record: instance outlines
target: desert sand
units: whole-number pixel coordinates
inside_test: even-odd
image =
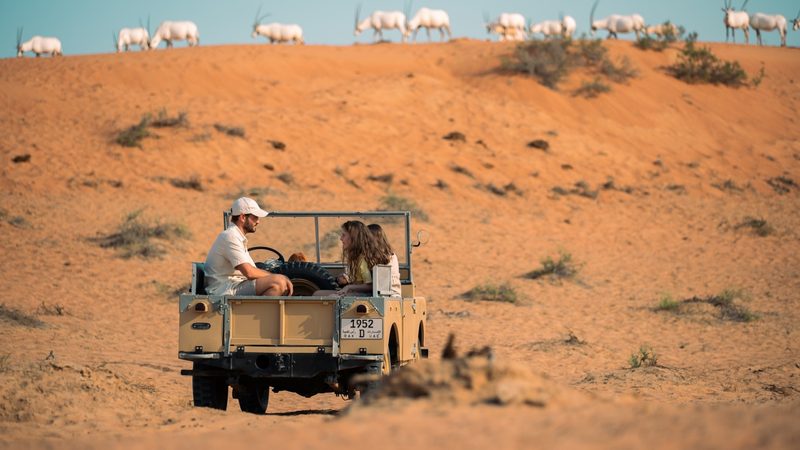
[[[605,42],[613,57],[628,56],[640,75],[594,100],[571,96],[569,88],[580,83],[577,73],[556,93],[528,77],[499,72],[500,58],[513,52],[513,44],[458,40],[444,44],[331,46],[220,46],[162,51],[0,61],[2,219],[0,223],[0,313],[0,448],[172,448],[276,446],[287,449],[327,448],[798,448],[800,441],[800,57],[799,49],[710,44],[715,55],[739,62],[751,76],[764,67],[766,76],[756,89],[684,84],[664,72],[678,51],[642,52],[627,42]],[[388,193],[415,202],[429,220],[413,220],[412,228],[429,232],[430,242],[414,251],[416,292],[429,299],[427,342],[434,365],[450,332],[459,351],[490,345],[497,361],[529,371],[527,379],[553,394],[540,403],[489,404],[464,398],[388,399],[364,406],[329,394],[306,398],[284,392],[272,395],[267,416],[244,415],[233,400],[226,411],[192,408],[191,381],[178,373],[191,365],[177,358],[177,294],[190,280],[190,261],[201,261],[220,226],[220,214],[239,192],[254,192],[268,210],[374,210]],[[162,258],[124,258],[92,239],[114,232],[129,214],[139,210],[143,219],[184,225],[192,237],[165,243]],[[756,317],[750,321],[726,320],[715,306],[698,302],[676,311],[658,311],[660,301],[711,297],[726,290],[744,293],[736,302]],[[114,143],[119,132],[164,109],[170,116],[185,111],[188,127],[155,129],[136,149]],[[571,280],[526,279],[544,258],[569,253],[578,271]],[[519,296],[516,304],[463,299],[464,292],[485,284],[510,285]],[[632,369],[629,359],[644,345],[657,354],[657,365]],[[745,224],[751,218],[765,220],[771,231],[762,237]],[[244,138],[220,133],[213,124],[243,128]],[[202,190],[177,187],[169,180],[193,180]],[[538,138],[550,143],[547,152],[527,145]],[[454,130],[466,136],[463,141],[442,139]],[[269,242],[267,221],[257,232]]]

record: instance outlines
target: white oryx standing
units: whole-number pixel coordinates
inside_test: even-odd
[[[150,39],[148,30],[142,27],[137,28],[121,28],[117,34],[116,47],[117,52],[128,51],[130,46],[134,45],[138,45],[142,51],[149,48],[149,41]]]
[[[163,21],[154,33],[149,42],[149,48],[156,49],[162,40],[166,42],[168,49],[172,47],[174,41],[186,40],[190,46],[199,45],[199,35],[197,27],[195,23],[190,21]]]
[[[534,34],[539,33],[543,34],[546,38],[554,36],[558,36],[562,35],[563,31],[563,25],[561,21],[551,20],[547,20],[534,24],[530,25],[530,33]]]
[[[437,29],[440,33],[440,39],[444,41],[445,30],[450,40],[452,38],[449,15],[443,10],[434,10],[422,7],[406,25],[406,33],[409,34],[413,31],[413,38],[415,42],[419,28],[425,28],[428,36],[428,40],[431,41],[431,29]]]
[[[22,57],[24,52],[34,52],[37,58],[42,54],[49,54],[53,56],[62,56],[62,44],[58,38],[50,37],[34,36],[29,40],[22,43],[23,29],[19,28],[17,31],[17,57]]]
[[[555,36],[560,36],[564,38],[571,38],[575,31],[576,27],[576,21],[570,16],[564,16],[560,21],[548,20],[530,26],[530,31],[532,34],[539,33],[543,34],[545,38]]]
[[[261,20],[268,16],[269,13],[259,17],[260,11],[259,7],[253,26],[252,37],[255,38],[260,35],[265,37],[272,43],[277,43],[292,42],[296,44],[304,44],[303,31],[299,25],[293,24],[282,24],[278,23],[260,24]]]
[[[760,13],[756,13],[750,17],[750,26],[756,31],[758,44],[763,46],[761,34],[761,31],[773,31],[777,29],[779,33],[782,47],[786,47],[787,23],[786,18],[781,15],[771,15]]]
[[[593,6],[590,15],[590,21],[591,33],[593,37],[597,30],[607,30],[609,39],[613,37],[616,39],[618,33],[627,33],[634,32],[638,40],[640,33],[645,32],[645,22],[642,16],[638,14],[626,15],[621,15],[613,14],[603,19],[598,20],[594,20],[594,13],[600,0],[596,0]]]
[[[373,40],[383,40],[382,30],[387,29],[396,29],[400,30],[402,42],[406,42],[406,37],[407,33],[406,26],[406,16],[403,12],[397,11],[391,11],[387,12],[381,11],[375,11],[368,17],[360,22],[360,13],[361,5],[358,4],[355,14],[355,26],[354,35],[357,36],[366,29],[371,28],[374,30],[373,35]]]
[[[527,37],[527,29],[526,20],[524,16],[518,13],[501,13],[496,20],[490,22],[488,14],[484,14],[484,21],[488,33],[493,33],[498,34],[500,41],[509,40],[513,41],[520,40],[525,40]]]
[[[571,38],[574,34],[577,28],[577,24],[574,18],[570,16],[564,16],[562,19],[562,34],[564,38]]]
[[[743,30],[747,44],[749,44],[749,15],[744,9],[749,0],[745,0],[741,8],[741,11],[735,11],[732,5],[732,0],[724,0],[724,7],[722,10],[725,15],[723,19],[726,29],[726,43],[729,39],[729,34],[733,36],[733,41],[735,44],[735,31],[737,28]]]
[[[667,22],[662,24],[652,25],[646,27],[646,35],[654,35],[660,38],[670,36],[678,38],[680,32],[679,27],[674,24]]]

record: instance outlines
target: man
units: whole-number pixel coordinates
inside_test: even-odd
[[[261,218],[267,216],[268,212],[261,209],[254,199],[243,197],[234,201],[231,210],[231,222],[227,229],[219,234],[208,253],[205,263],[205,275],[206,291],[211,295],[237,295],[292,296],[293,285],[286,276],[272,273],[257,268],[247,249],[247,241],[246,234],[255,232]]]

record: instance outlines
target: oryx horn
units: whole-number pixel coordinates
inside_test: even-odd
[[[357,28],[358,26],[360,15],[361,6],[362,6],[360,2],[359,4],[357,4],[355,12],[355,23],[354,28]]]
[[[17,30],[17,48],[19,48],[21,46],[23,34],[23,27],[19,27]]]
[[[745,0],[741,8],[741,11],[745,11],[746,6],[749,1],[750,0]],[[732,3],[732,0],[731,1]]]
[[[594,14],[599,3],[599,0],[596,0],[594,3],[590,13],[590,29],[594,21]]]

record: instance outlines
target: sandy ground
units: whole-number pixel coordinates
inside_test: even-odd
[[[225,46],[136,53],[0,61],[1,280],[0,355],[0,448],[121,448],[247,446],[262,439],[286,449],[380,447],[453,448],[797,448],[800,443],[800,233],[800,54],[797,49],[712,44],[715,55],[739,61],[751,75],[764,66],[766,77],[757,89],[684,84],[663,73],[677,52],[641,52],[626,42],[607,43],[613,57],[629,56],[640,76],[594,100],[571,96],[569,89],[581,83],[578,74],[557,93],[524,76],[499,73],[500,58],[514,50],[512,45],[462,40],[444,44],[352,46]],[[232,400],[226,412],[192,408],[190,380],[178,372],[190,366],[177,358],[177,291],[190,282],[190,261],[201,261],[220,225],[220,213],[239,192],[252,192],[270,210],[361,210],[377,208],[387,193],[416,202],[429,219],[412,223],[432,236],[414,255],[416,290],[430,301],[427,342],[435,364],[450,332],[461,349],[491,345],[498,361],[525,367],[534,381],[558,394],[539,405],[392,399],[373,406],[357,406],[333,395],[272,394],[267,416],[244,415]],[[168,243],[162,259],[122,258],[91,239],[114,232],[129,213],[140,210],[146,220],[185,225],[192,237]],[[158,129],[136,149],[114,143],[118,132],[161,110],[187,113],[188,127]],[[662,299],[706,298],[729,289],[745,294],[735,303],[758,317],[748,323],[722,319],[718,308],[705,303],[687,304],[676,312],[655,310]],[[578,271],[574,279],[554,282],[523,277],[559,252],[571,254]],[[464,300],[460,295],[476,286],[508,283],[520,297],[516,304]],[[656,366],[632,369],[629,359],[644,345],[657,354]],[[772,231],[763,237],[741,224],[750,218],[764,219]],[[244,128],[244,138],[221,134],[213,124]],[[194,179],[203,190],[178,188],[169,181]],[[536,138],[550,142],[547,152],[526,146]],[[465,134],[464,142],[441,139],[453,130]],[[595,197],[569,194],[578,182]],[[268,224],[256,234],[270,243]],[[268,141],[284,142],[282,151]]]

